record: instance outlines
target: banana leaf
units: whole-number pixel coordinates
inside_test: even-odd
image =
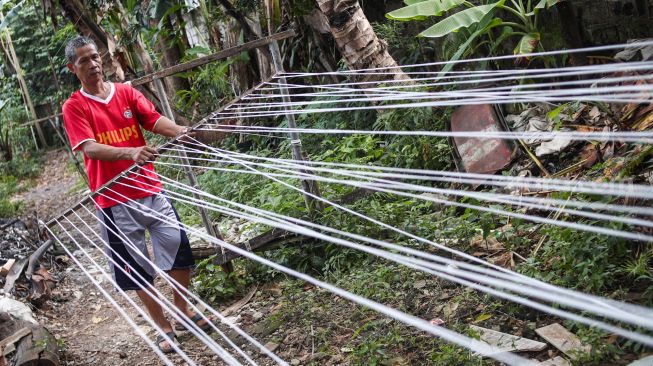
[[[546,8],[548,9],[549,8],[565,0],[540,0],[536,5],[531,12],[526,14],[526,16],[532,16],[537,14],[539,10]]]
[[[8,26],[9,22],[15,18],[25,2],[25,0],[23,0],[17,4],[5,15],[5,19],[0,23],[0,32],[2,31]]]
[[[499,18],[495,18],[490,20],[487,24],[481,24],[482,26],[478,30],[471,34],[469,38],[459,48],[449,61],[451,61],[446,64],[438,75],[440,78],[444,76],[456,65],[453,61],[458,61],[465,53],[476,39],[479,36],[486,33],[492,29],[503,24],[503,21]]]
[[[482,6],[478,6],[461,11],[446,18],[418,35],[421,37],[438,38],[480,22],[485,16],[492,13],[495,8],[504,4],[505,0],[501,0],[492,4]]]
[[[514,55],[524,55],[533,53],[537,47],[540,41],[540,33],[530,33],[523,36],[519,42],[514,50]]]
[[[421,2],[429,1],[427,0],[404,0],[404,3],[407,5],[411,5]]]
[[[454,8],[464,3],[466,0],[429,0],[427,1],[421,1],[396,10],[386,14],[386,17],[393,20],[409,21],[410,20],[422,20],[432,16],[441,16],[444,12]]]

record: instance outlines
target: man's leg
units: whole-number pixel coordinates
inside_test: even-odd
[[[145,242],[145,228],[141,223],[141,218],[124,204],[120,204],[112,207],[99,210],[98,217],[106,224],[102,228],[103,239],[108,243],[107,252],[115,262],[110,265],[115,280],[118,287],[125,291],[135,290],[148,312],[153,321],[157,325],[166,333],[171,332],[172,328],[165,316],[162,309],[157,300],[146,293],[143,289],[148,288],[153,289],[154,278],[137,260],[134,253],[149,258]],[[173,349],[167,340],[159,343],[159,347],[163,350]],[[123,234],[127,239],[131,252],[124,240]]]
[[[153,244],[153,251],[158,267],[166,271],[169,275],[185,289],[188,289],[191,278],[191,268],[194,267],[194,260],[187,235],[180,222],[179,216],[171,203],[165,195],[161,194],[152,197],[152,207],[159,213],[164,215],[168,218],[167,222],[160,221],[154,221],[148,228],[150,232]],[[185,300],[186,296],[184,291],[179,291],[173,287],[173,301],[180,314],[182,314],[190,318],[196,314],[189,306],[190,304]],[[204,326],[208,323],[204,320],[198,320],[197,325]]]
[[[179,291],[175,288],[173,288],[173,293],[174,303],[177,309],[183,314],[190,318],[195,315],[195,312],[190,309],[188,303]],[[183,269],[174,269],[169,272],[170,276],[175,280],[185,289],[187,289],[190,283],[191,275],[191,269],[187,268]],[[207,320],[203,319],[199,321],[196,323],[200,326],[207,324]]]
[[[156,293],[152,291],[152,297],[146,291],[142,290],[137,290],[136,292],[144,305],[153,321],[157,325],[162,329],[164,333],[168,333],[174,331],[170,323],[167,319],[164,313],[162,308],[156,299]],[[170,349],[171,347],[168,341],[163,341],[158,345],[163,349]]]

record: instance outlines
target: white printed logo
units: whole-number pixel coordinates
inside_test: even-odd
[[[124,117],[130,119],[134,116],[133,115],[131,111],[131,110],[128,109],[124,111]]]

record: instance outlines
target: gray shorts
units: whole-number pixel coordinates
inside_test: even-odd
[[[101,225],[102,236],[109,245],[106,252],[117,264],[110,263],[110,267],[118,287],[124,290],[139,290],[152,284],[156,276],[156,272],[152,265],[142,257],[150,259],[146,243],[145,236],[146,229],[150,234],[152,245],[152,250],[155,265],[164,271],[194,267],[194,260],[187,235],[180,222],[179,217],[168,197],[161,193],[133,201],[123,203],[107,208],[98,210],[97,215],[107,226]],[[164,222],[158,219],[163,214],[168,222]],[[132,245],[125,245],[125,236]],[[132,274],[133,279],[128,276]]]

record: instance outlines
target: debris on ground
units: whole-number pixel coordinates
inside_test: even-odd
[[[564,358],[560,356],[555,356],[557,357],[541,362],[540,362],[536,365],[541,366],[571,366],[570,362]]]
[[[497,138],[454,137],[453,141],[464,170],[471,173],[493,174],[509,165],[513,159],[517,150],[513,143],[509,140]],[[490,103],[483,105],[471,105],[459,107],[453,114],[451,120],[451,131],[456,132],[476,132],[481,133],[505,131],[506,127],[496,110]]]
[[[534,330],[537,334],[548,342],[571,358],[575,359],[590,352],[591,351],[591,347],[582,343],[580,339],[574,334],[568,331],[568,330],[558,323],[556,323]]]
[[[473,325],[469,325],[471,329],[480,336],[480,340],[492,346],[497,348],[499,353],[506,352],[535,352],[544,350],[547,346],[545,343],[517,336]]]

